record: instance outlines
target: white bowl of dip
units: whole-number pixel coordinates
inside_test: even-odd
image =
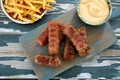
[[[93,25],[93,26],[100,25],[104,23],[109,20],[110,17],[112,12],[112,6],[110,0],[80,0],[78,6],[77,10],[78,14],[78,15],[82,21],[86,23],[86,24]]]

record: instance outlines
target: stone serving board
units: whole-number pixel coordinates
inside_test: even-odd
[[[55,19],[56,20],[60,23],[63,24],[71,24],[76,27],[78,27],[85,26],[87,29],[87,34],[89,43],[91,47],[90,54],[88,56],[84,57],[76,56],[74,60],[73,61],[69,63],[62,61],[62,65],[58,67],[42,67],[34,63],[34,57],[35,55],[40,53],[43,54],[48,54],[48,51],[47,46],[43,47],[40,46],[36,41],[37,38],[47,26],[47,23],[40,26],[38,25],[39,26],[35,29],[21,36],[19,40],[24,50],[24,51],[27,55],[27,56],[31,62],[32,65],[34,69],[36,75],[39,79],[40,80],[50,80],[48,79],[52,78],[57,75],[73,66],[78,64],[82,62],[81,61],[87,60],[89,58],[96,55],[113,44],[116,42],[116,38],[112,31],[112,29],[108,21],[107,23],[106,23],[102,25],[98,26],[93,26],[87,25],[81,21],[77,14],[77,9],[75,8],[71,10],[62,15]],[[62,53],[62,48],[60,50]],[[63,48],[63,45],[62,46]]]

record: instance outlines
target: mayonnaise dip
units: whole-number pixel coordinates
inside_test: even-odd
[[[106,0],[80,0],[79,9],[79,13],[82,19],[87,22],[91,24],[92,24],[96,25],[101,23],[105,21],[109,15],[110,11],[108,1]]]

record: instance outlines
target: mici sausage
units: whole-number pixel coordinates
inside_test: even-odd
[[[53,66],[54,67],[62,65],[61,64],[61,60],[57,57],[53,56],[49,56],[41,54],[37,54],[35,57],[35,59],[34,59],[36,64],[40,65],[41,66]]]
[[[59,35],[60,29],[57,21],[53,20],[51,20],[50,22],[49,20],[48,27],[48,33],[49,31],[48,38],[49,36],[48,43],[49,41],[48,46],[48,50],[51,55],[56,54],[59,52],[59,48],[60,40]]]
[[[85,47],[81,54],[86,55],[88,55],[90,50],[90,46],[88,42],[86,31],[86,27],[80,27],[82,28],[78,28],[77,30],[81,37],[84,42],[84,47]]]
[[[89,54],[84,52],[86,49],[86,45],[84,41],[81,36],[77,31],[72,25],[64,25],[64,29],[62,30],[65,35],[70,39],[78,52],[79,55],[82,56],[86,56]]]
[[[40,35],[37,39],[37,41],[41,46],[45,46],[48,42],[48,28],[46,28]]]
[[[75,56],[75,50],[73,45],[71,41],[66,37],[65,44],[64,48],[63,57],[65,61],[69,62],[73,60]]]

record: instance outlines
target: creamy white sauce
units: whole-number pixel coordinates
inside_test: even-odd
[[[79,7],[79,12],[82,18],[89,23],[93,24],[97,24],[101,23],[106,20],[106,19],[109,15],[110,9],[109,11],[109,6],[107,2],[107,0],[81,0]]]

